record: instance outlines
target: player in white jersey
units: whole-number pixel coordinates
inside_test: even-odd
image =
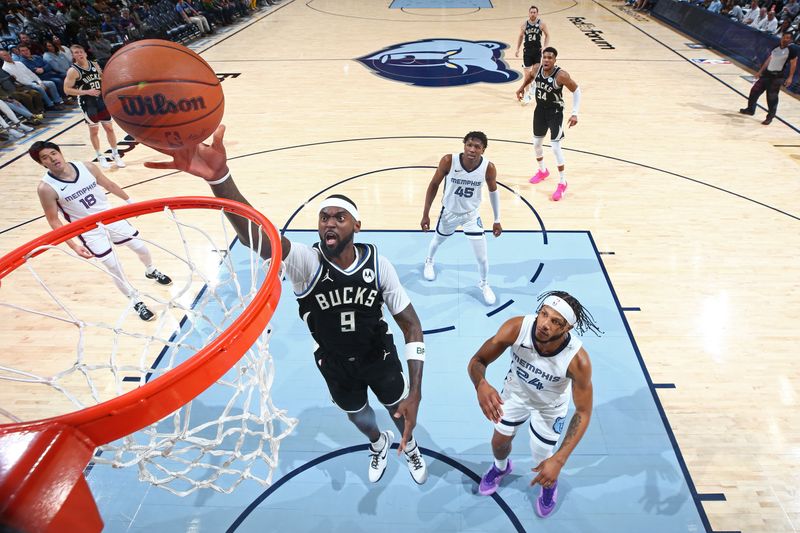
[[[56,143],[38,141],[31,146],[28,153],[35,161],[48,169],[37,189],[46,219],[53,230],[64,225],[59,216],[59,212],[68,223],[110,209],[104,189],[129,203],[133,202],[126,192],[103,174],[94,163],[67,162]],[[134,251],[146,267],[145,276],[163,285],[170,285],[173,281],[154,267],[150,253],[145,244],[138,237],[138,231],[128,222],[124,220],[105,225],[107,231],[97,228],[80,235],[78,243],[71,239],[65,243],[76,253],[87,260],[95,256],[106,266],[119,290],[130,299],[136,294],[125,281],[125,277],[112,249],[112,243],[118,245],[124,244]],[[142,320],[149,321],[155,316],[142,301],[134,302],[134,308]]]
[[[439,246],[461,226],[465,235],[471,243],[479,266],[480,280],[479,286],[485,303],[492,306],[497,298],[488,283],[488,272],[489,268],[485,235],[479,213],[482,195],[482,187],[485,182],[489,190],[489,195],[494,217],[493,233],[496,238],[501,234],[499,195],[496,182],[496,167],[482,155],[489,144],[484,132],[472,131],[464,137],[464,152],[460,154],[448,154],[442,157],[427,190],[421,225],[422,231],[430,231],[430,208],[440,186],[444,181],[442,201],[443,205],[423,268],[423,274],[426,280],[431,281],[435,280],[434,256]]]
[[[551,291],[539,297],[542,303],[537,314],[515,317],[505,322],[494,336],[487,340],[471,359],[468,365],[469,375],[476,388],[479,404],[485,416],[495,424],[491,443],[495,462],[480,481],[479,492],[485,496],[495,493],[503,477],[512,471],[512,464],[508,458],[516,430],[528,421],[530,444],[536,475],[530,485],[540,484],[542,489],[535,503],[536,514],[544,518],[555,510],[557,499],[557,479],[562,468],[587,429],[591,415],[593,398],[590,360],[579,339],[569,332],[575,328],[580,334],[588,330],[600,333],[591,315],[574,297],[563,291]],[[500,394],[485,379],[486,367],[500,357],[507,348],[511,348],[511,365]],[[570,394],[576,407],[561,445],[554,454],[554,449],[560,437],[569,405]]]

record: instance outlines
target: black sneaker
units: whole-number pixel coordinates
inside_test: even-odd
[[[755,110],[752,110],[746,107],[747,108],[741,108],[739,111],[739,113],[748,115],[752,116],[755,114]]]
[[[161,273],[161,272],[155,269],[150,273],[146,273],[145,276],[149,279],[154,279],[158,283],[162,285],[171,285],[172,281],[170,277]]]
[[[135,310],[143,321],[150,321],[155,317],[154,313],[149,310],[144,303],[140,301],[135,304],[134,307]]]

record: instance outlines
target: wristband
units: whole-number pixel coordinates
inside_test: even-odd
[[[210,185],[217,185],[221,184],[227,180],[231,177],[231,174],[230,169],[223,177],[217,180],[213,181],[208,181],[209,186]]]
[[[426,351],[424,342],[410,342],[405,345],[405,356],[408,361],[413,360],[417,360],[422,362],[426,361],[425,360]]]

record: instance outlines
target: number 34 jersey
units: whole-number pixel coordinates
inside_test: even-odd
[[[444,189],[442,202],[446,211],[457,214],[462,214],[478,210],[481,203],[482,186],[485,182],[487,169],[489,164],[488,159],[482,157],[479,165],[472,172],[466,172],[461,163],[461,154],[452,154],[452,161],[450,170],[444,180]]]
[[[94,176],[82,162],[75,161],[67,163],[77,171],[77,178],[73,181],[66,181],[56,177],[48,172],[41,178],[44,182],[54,189],[58,197],[57,203],[65,218],[68,222],[84,218],[90,215],[106,211],[109,207],[105,192],[98,184]]]

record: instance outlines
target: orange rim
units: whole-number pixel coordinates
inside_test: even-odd
[[[282,251],[278,232],[269,220],[251,206],[227,199],[208,197],[175,197],[146,201],[115,208],[76,221],[45,234],[12,251],[0,260],[0,280],[25,262],[27,257],[39,246],[60,244],[94,227],[97,222],[109,223],[163,210],[166,206],[172,210],[193,209],[222,210],[248,218],[263,228],[271,243],[271,262],[264,282],[250,303],[226,330],[213,341],[190,358],[165,374],[132,391],[102,403],[70,413],[40,420],[0,425],[0,434],[24,431],[36,431],[53,424],[63,424],[77,429],[97,446],[108,443],[156,422],[187,403],[222,377],[252,345],[267,326],[280,299],[281,287],[279,275]]]

